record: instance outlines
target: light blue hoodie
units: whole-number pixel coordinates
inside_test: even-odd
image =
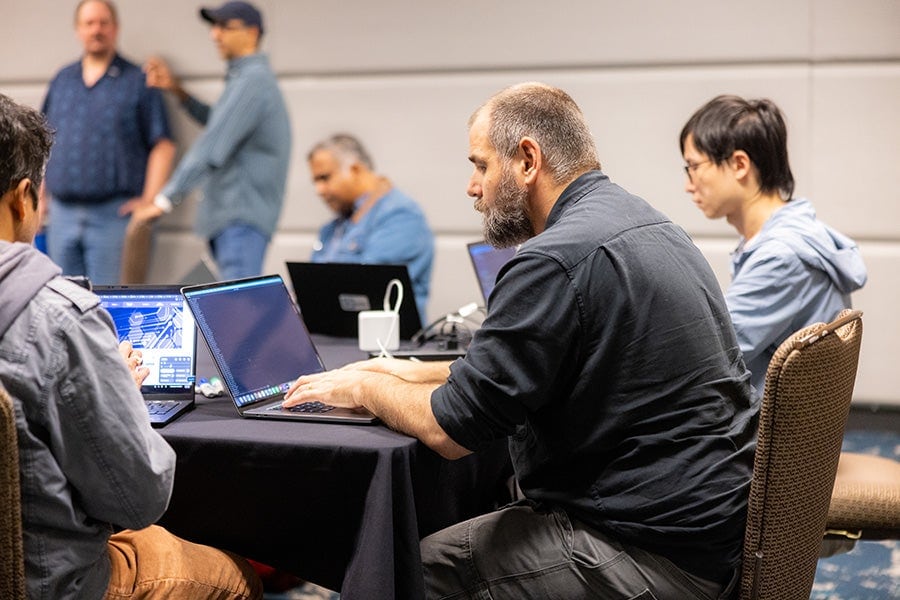
[[[814,208],[808,200],[799,198],[789,202],[768,219],[759,234],[749,240],[742,239],[732,255],[732,282],[726,293],[726,299],[746,365],[752,374],[752,383],[761,397],[768,365],[777,347],[796,330],[813,323],[831,321],[842,309],[851,307],[850,293],[863,287],[867,278],[866,269],[858,248],[852,240],[816,219]]]

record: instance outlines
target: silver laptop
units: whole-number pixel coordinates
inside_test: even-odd
[[[224,385],[241,417],[368,424],[376,422],[377,418],[368,411],[346,409],[315,402],[310,402],[286,409],[281,406],[286,391],[299,376],[323,371],[324,367],[307,329],[280,276],[266,276],[184,287],[182,292],[221,376]]]
[[[130,341],[135,349],[141,350],[144,365],[150,372],[140,389],[147,406],[152,425],[159,427],[172,421],[194,405],[196,356],[196,332],[193,318],[182,297],[178,286],[166,285],[124,285],[120,286],[94,286],[93,290],[114,321],[119,341]]]

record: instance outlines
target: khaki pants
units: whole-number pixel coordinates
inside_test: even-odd
[[[110,538],[108,547],[111,564],[111,576],[106,596],[110,600],[128,599],[133,600],[164,598],[173,600],[190,599],[250,600],[262,598],[262,585],[257,575],[247,561],[235,555],[210,547],[188,542],[173,535],[161,527],[153,526],[138,531],[126,530],[115,534]]]

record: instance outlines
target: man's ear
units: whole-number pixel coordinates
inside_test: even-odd
[[[736,177],[740,180],[745,180],[749,176],[753,169],[753,164],[747,153],[743,150],[735,150],[729,160]]]
[[[521,167],[521,173],[525,184],[533,184],[542,166],[542,153],[539,145],[533,138],[526,136],[521,139],[518,146],[518,157]]]
[[[27,202],[33,202],[31,194],[31,189],[33,185],[30,179],[26,178],[20,181],[17,186],[9,191],[9,204],[12,215],[15,222],[21,222],[25,220],[28,207],[24,204]]]

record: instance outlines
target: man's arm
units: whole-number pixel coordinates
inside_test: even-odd
[[[779,245],[774,248],[758,249],[740,271],[726,291],[726,302],[745,362],[750,362],[779,340],[782,335],[792,333],[794,319],[802,307],[803,289],[808,282],[810,275],[792,249]]]
[[[71,320],[60,314],[66,334],[59,340],[56,348],[63,376],[55,387],[58,393],[56,426],[60,428],[60,438],[67,442],[67,451],[59,456],[60,465],[74,488],[78,490],[85,511],[93,518],[129,528],[142,528],[156,521],[165,510],[172,489],[175,465],[175,452],[150,426],[146,407],[136,385],[140,374],[136,372],[137,356],[128,346],[118,347],[110,316],[99,308],[93,308]]]
[[[451,361],[428,361],[424,362],[390,358],[375,358],[348,364],[342,369],[362,370],[388,374],[412,383],[434,383],[439,385],[445,382],[449,376]]]
[[[174,95],[192,118],[203,126],[207,123],[210,111],[209,105],[201,102],[188,93],[183,87],[179,79],[173,75],[167,63],[159,57],[152,57],[146,61],[143,69],[145,73],[147,86],[168,91]]]
[[[159,140],[151,150],[148,157],[144,186],[141,197],[131,199],[121,206],[119,212],[122,216],[133,213],[140,205],[152,204],[154,199],[168,179],[171,173],[176,151],[176,147],[172,140],[165,138]]]
[[[441,384],[433,381],[425,383],[414,383],[386,373],[352,368],[345,368],[299,378],[288,391],[284,405],[288,407],[310,401],[319,401],[336,406],[351,408],[364,407],[377,416],[390,428],[415,437],[447,459],[456,459],[467,455],[471,452],[451,439],[437,421],[431,407],[431,394]]]

